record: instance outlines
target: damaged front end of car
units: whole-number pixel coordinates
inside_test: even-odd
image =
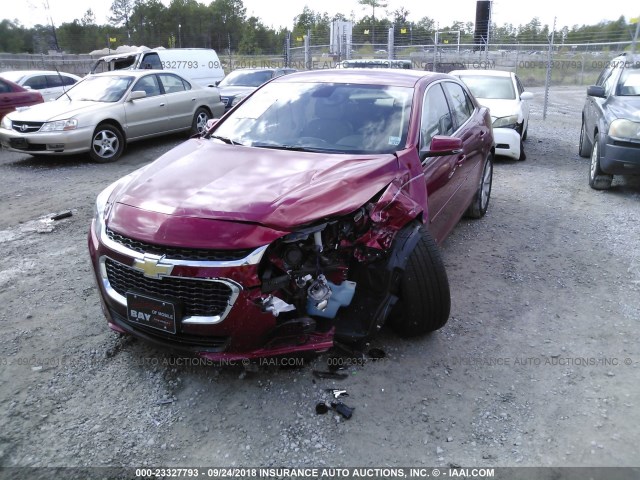
[[[225,222],[220,228],[236,230],[238,235],[249,236],[259,229],[261,238],[277,237],[267,245],[244,251],[237,259],[194,261],[175,249],[159,249],[150,254],[149,247],[117,233],[117,221],[106,227],[104,218],[98,215],[92,224],[89,245],[102,298],[103,309],[113,330],[133,335],[166,348],[198,355],[211,360],[256,358],[327,350],[333,346],[334,338],[350,343],[365,340],[382,327],[399,297],[400,280],[408,257],[418,240],[423,208],[412,199],[409,173],[395,179],[366,204],[348,214],[318,221],[283,234],[264,226]],[[156,313],[162,309],[157,306],[167,304],[171,307],[159,320],[146,319],[145,301]],[[206,305],[194,309],[193,302],[207,303],[206,295],[220,296],[216,311],[208,311]],[[125,206],[115,205],[120,219],[124,216]]]

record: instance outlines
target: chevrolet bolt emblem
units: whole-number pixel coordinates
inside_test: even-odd
[[[140,271],[147,277],[155,279],[170,275],[173,269],[173,265],[162,262],[163,257],[147,254],[145,254],[143,259],[135,259],[133,266],[136,270]]]

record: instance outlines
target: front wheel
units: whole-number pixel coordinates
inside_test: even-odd
[[[467,217],[478,219],[484,216],[488,208],[492,186],[493,164],[493,156],[490,154],[485,161],[481,178],[476,192],[472,202],[469,206],[466,212]]]
[[[579,145],[579,152],[578,152],[580,156],[585,158],[589,157],[592,149],[592,145],[588,138],[585,129],[584,118],[581,125]]]
[[[199,107],[194,115],[191,129],[190,131],[190,135],[200,135],[205,134],[206,130],[207,121],[212,118],[208,111],[205,108]]]
[[[122,134],[119,129],[112,125],[108,124],[104,124],[98,126],[94,132],[91,143],[90,156],[92,160],[98,163],[105,163],[117,161],[122,154],[124,147],[124,139]]]
[[[613,176],[611,175],[604,174],[601,169],[600,162],[599,141],[596,134],[595,136],[591,153],[591,161],[589,175],[589,184],[591,188],[598,190],[605,190],[611,187]]]
[[[434,331],[445,325],[449,317],[450,309],[450,293],[448,279],[442,258],[435,242],[425,227],[421,226],[419,230],[420,237],[414,249],[409,256],[400,284],[399,300],[395,307],[389,320],[391,326],[400,335],[410,337],[421,335]]]

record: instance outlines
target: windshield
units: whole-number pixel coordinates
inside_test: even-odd
[[[124,94],[133,81],[135,77],[125,76],[87,76],[83,81],[79,82],[67,91],[67,95],[61,95],[60,99],[72,98],[72,100],[85,101],[108,102],[116,102],[121,99]]]
[[[343,153],[392,153],[402,148],[406,141],[413,88],[377,85],[313,83],[268,83],[231,113],[213,132],[213,136],[234,143],[250,146]]]
[[[625,68],[623,72],[620,77],[618,85],[618,95],[623,96],[636,96],[640,95],[640,68]]]
[[[516,98],[514,86],[510,77],[503,77],[475,75],[460,75],[461,80],[466,84],[476,98],[489,99],[508,99],[512,100]]]
[[[238,70],[230,73],[220,82],[219,87],[230,86],[241,86],[258,87],[272,78],[273,73],[271,70],[261,71],[242,71]]]

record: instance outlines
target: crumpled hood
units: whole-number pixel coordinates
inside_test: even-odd
[[[11,113],[11,121],[21,121],[42,122],[66,119],[70,118],[77,114],[97,108],[104,108],[105,103],[101,102],[85,101],[71,101],[64,97],[56,100],[38,104],[21,111]]]
[[[127,185],[116,193],[115,202],[148,211],[177,216],[255,223],[285,230],[326,217],[348,213],[360,207],[398,175],[397,158],[391,154],[369,155],[350,155],[298,152],[221,144],[214,140],[192,139],[180,145],[149,165]]]

